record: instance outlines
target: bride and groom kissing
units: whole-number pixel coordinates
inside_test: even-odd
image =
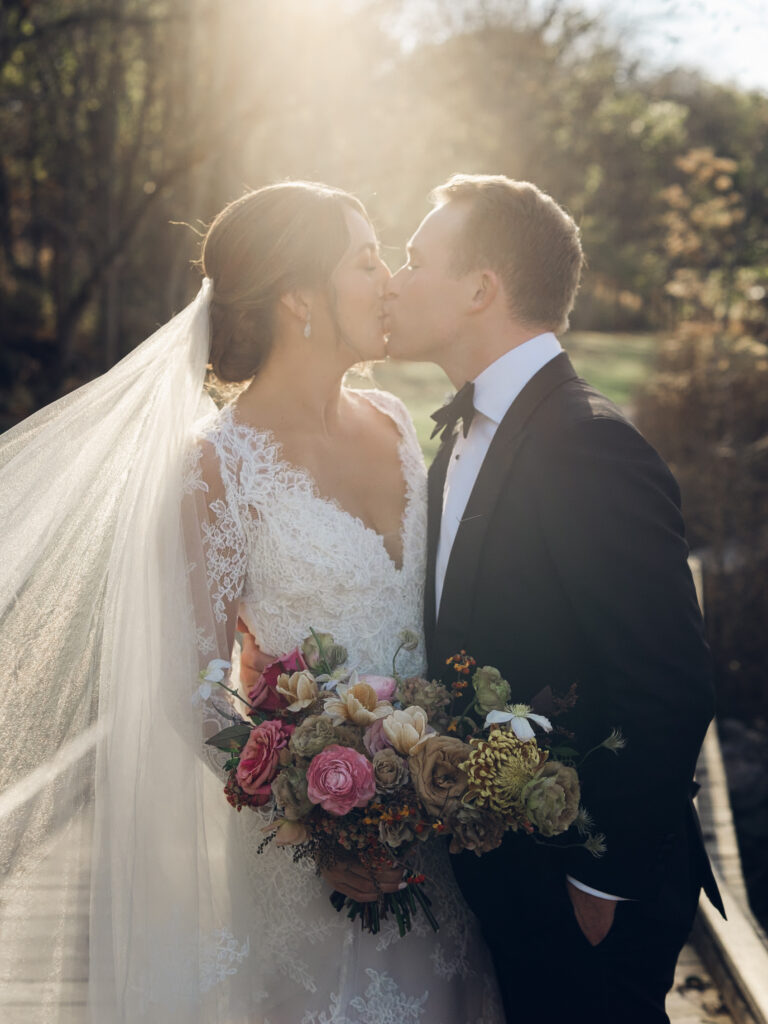
[[[645,1024],[667,1021],[663,1003],[702,888],[720,904],[691,801],[696,756],[713,710],[712,669],[687,558],[678,487],[662,460],[612,403],[577,376],[557,337],[566,328],[584,263],[578,230],[571,217],[535,185],[498,176],[458,175],[433,193],[434,207],[410,240],[407,263],[391,276],[364,206],[347,192],[307,182],[287,182],[248,192],[215,217],[202,244],[203,283],[196,299],[104,375],[13,428],[0,439],[0,563],[0,645],[8,671],[0,711],[4,756],[0,764],[0,861],[38,908],[25,870],[87,805],[95,825],[82,839],[91,874],[86,911],[47,886],[52,934],[6,946],[21,960],[16,977],[45,976],[45,997],[29,1019],[48,1021],[60,980],[68,1002],[71,964],[88,980],[88,1019],[99,1024],[489,1024],[520,1020]],[[232,706],[205,696],[200,666],[229,663],[238,620],[245,626],[240,681],[247,690],[266,653],[284,654],[311,628],[332,634],[361,674],[386,672],[402,629],[425,638],[397,661],[401,676],[440,679],[457,651],[500,670],[514,700],[546,714],[577,685],[568,723],[583,754],[617,728],[626,742],[618,757],[605,750],[579,767],[583,800],[608,848],[598,860],[568,840],[548,846],[513,831],[487,853],[450,855],[442,842],[419,844],[416,853],[440,915],[437,934],[419,919],[402,941],[391,917],[374,936],[332,909],[328,884],[362,900],[403,884],[396,868],[373,880],[351,860],[317,878],[313,863],[263,840],[274,818],[268,804],[235,815],[221,793],[225,772],[204,741],[231,719]],[[442,441],[428,475],[413,424],[402,402],[385,391],[344,387],[347,370],[386,357],[441,365],[459,394],[435,416]],[[62,952],[80,934],[88,966]],[[211,373],[223,401],[217,410],[204,390]]]
[[[461,649],[500,669],[516,702],[542,701],[578,685],[572,720],[579,744],[587,750],[618,726],[627,746],[610,765],[596,758],[582,769],[582,799],[608,843],[605,855],[596,860],[580,846],[539,845],[513,832],[482,858],[466,852],[450,859],[461,892],[477,918],[493,964],[507,1020],[662,1023],[677,956],[691,928],[701,886],[722,910],[692,804],[695,761],[713,711],[712,668],[687,557],[678,486],[663,461],[614,404],[577,376],[557,337],[567,326],[584,262],[578,229],[569,215],[535,185],[498,176],[456,175],[432,194],[434,206],[409,242],[407,263],[391,276],[380,260],[372,226],[359,206],[344,209],[350,243],[332,275],[333,295],[302,282],[283,294],[276,314],[291,345],[270,355],[238,402],[238,419],[275,430],[287,463],[308,468],[318,495],[330,498],[376,535],[396,569],[423,568],[426,677],[440,679],[450,656]],[[339,369],[382,356],[382,332],[391,359],[434,362],[446,372],[459,394],[434,416],[442,441],[428,475],[425,553],[404,527],[419,495],[397,450],[404,440],[381,401],[341,388]],[[254,640],[271,650],[256,613],[246,611],[241,674],[247,684],[265,663]],[[330,884],[359,899],[376,897],[375,884],[353,862],[327,873]],[[221,273],[211,244],[202,258],[217,291]],[[287,406],[280,383],[291,372],[298,384]],[[394,871],[377,879],[380,888],[396,887],[401,877]],[[321,348],[333,337],[333,357]]]

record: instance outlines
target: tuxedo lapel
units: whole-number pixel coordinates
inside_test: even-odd
[[[434,638],[438,645],[441,637],[460,639],[470,620],[470,613],[473,606],[477,571],[490,520],[502,489],[509,477],[515,460],[525,439],[525,426],[536,408],[558,387],[577,376],[568,356],[564,351],[548,363],[533,377],[513,403],[497,430],[477,477],[456,535],[447,566]],[[432,539],[428,564],[427,591],[431,593],[431,606],[434,611],[434,569],[442,506],[442,493],[448,458],[439,470],[440,490],[430,491],[430,521],[437,520],[432,526]]]

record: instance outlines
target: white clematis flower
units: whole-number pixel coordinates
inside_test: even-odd
[[[209,662],[208,666],[200,671],[198,677],[201,681],[192,701],[205,701],[209,699],[213,691],[213,685],[223,681],[227,672],[231,666],[231,662],[221,659],[214,659]]]
[[[194,699],[195,704],[199,701],[206,701],[211,696],[212,690],[212,684],[209,682],[204,682],[198,687]]]
[[[508,724],[510,729],[521,742],[525,742],[534,738],[535,734],[530,722],[532,721],[539,725],[545,732],[550,732],[552,728],[551,722],[544,716],[533,713],[529,705],[523,704],[505,705],[505,711],[493,710],[488,713],[484,725],[485,729],[494,724]]]
[[[227,671],[231,666],[231,662],[221,659],[212,659],[209,663],[206,669],[201,672],[201,678],[208,682],[215,683],[223,681]]]

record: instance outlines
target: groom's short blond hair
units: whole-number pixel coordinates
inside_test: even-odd
[[[572,217],[548,195],[531,182],[513,180],[505,176],[456,174],[432,192],[430,198],[437,205],[455,202],[467,203],[469,212],[453,255],[452,266],[458,276],[485,267],[496,273],[501,280],[512,315],[522,323],[561,332],[566,329],[579,284],[584,259],[579,230]]]

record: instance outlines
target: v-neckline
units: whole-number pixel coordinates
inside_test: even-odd
[[[346,509],[338,500],[321,492],[316,479],[308,468],[297,464],[285,458],[283,444],[276,437],[273,430],[266,428],[260,428],[244,422],[237,417],[234,401],[226,407],[233,428],[265,438],[274,450],[273,460],[305,480],[313,497],[318,501],[334,509],[365,532],[377,539],[381,550],[395,573],[401,574],[405,565],[406,551],[406,530],[413,497],[413,485],[406,468],[404,449],[407,442],[406,435],[396,417],[372,399],[373,391],[355,389],[355,393],[360,395],[379,412],[386,416],[394,423],[399,435],[397,450],[402,480],[404,485],[405,497],[398,535],[400,542],[400,565],[396,562],[386,545],[384,535],[368,524],[359,516]]]

